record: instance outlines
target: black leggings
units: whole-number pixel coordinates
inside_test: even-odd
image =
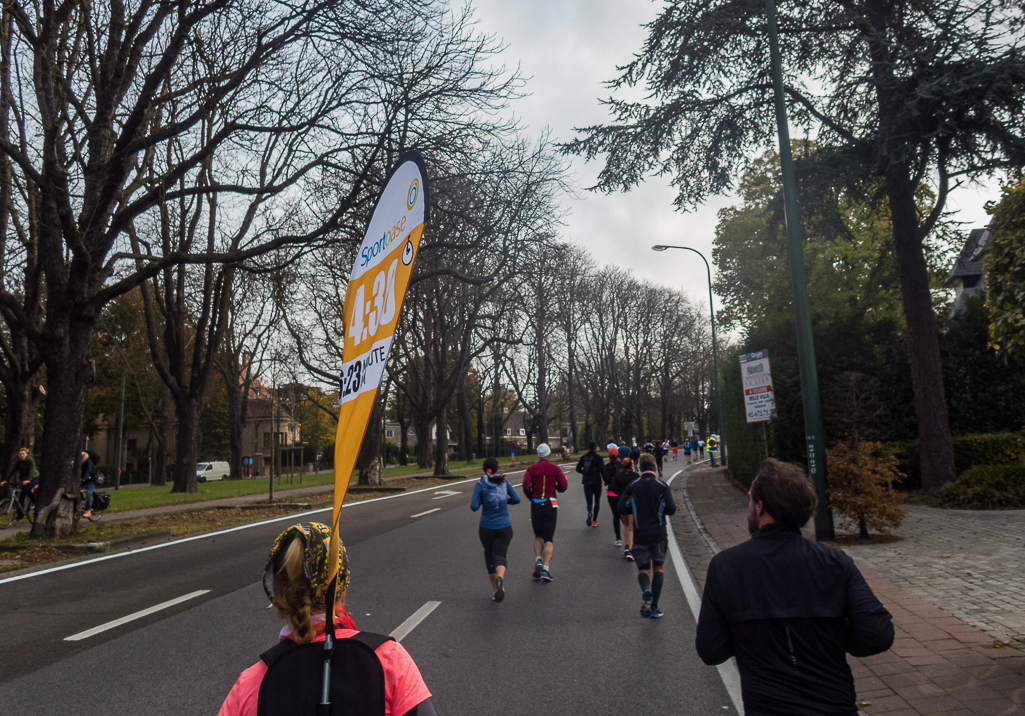
[[[588,513],[593,521],[597,521],[601,503],[602,483],[599,482],[594,484],[584,483],[583,487]]]
[[[495,574],[497,566],[507,566],[507,551],[513,535],[512,525],[501,529],[490,529],[479,526],[479,537],[483,546],[486,565],[489,574]]]
[[[621,540],[620,525],[621,521],[618,514],[618,505],[619,497],[608,493],[607,498],[608,502],[613,515],[611,519],[613,524],[615,535],[617,540]]]

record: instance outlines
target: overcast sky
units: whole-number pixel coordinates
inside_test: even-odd
[[[574,138],[573,128],[603,123],[611,119],[598,100],[610,96],[602,83],[615,77],[615,66],[625,64],[641,46],[647,33],[639,25],[653,20],[663,3],[647,0],[472,0],[481,31],[498,36],[507,46],[501,60],[509,67],[521,66],[530,95],[514,103],[514,110],[535,137],[547,126],[557,142]],[[713,197],[695,212],[683,214],[673,210],[674,193],[667,179],[652,178],[632,192],[609,195],[582,191],[580,200],[565,200],[571,212],[567,218],[564,238],[587,249],[601,265],[613,263],[630,271],[636,276],[686,291],[694,300],[707,304],[707,281],[703,262],[695,255],[685,251],[653,252],[649,246],[660,243],[692,246],[712,261],[711,249],[719,209],[735,203],[731,196]],[[957,219],[971,222],[967,230],[988,223],[982,204],[995,196],[993,190],[969,189],[953,192],[947,209],[958,211]],[[582,189],[594,184],[600,165],[576,160],[572,164],[575,183]]]

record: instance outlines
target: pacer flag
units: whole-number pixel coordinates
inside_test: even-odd
[[[418,153],[410,151],[401,156],[391,171],[374,209],[363,241],[359,248],[348,282],[344,310],[346,324],[340,385],[340,405],[334,456],[335,480],[331,541],[329,551],[329,582],[337,575],[340,513],[357,456],[390,352],[394,335],[428,213],[428,194],[426,166]]]

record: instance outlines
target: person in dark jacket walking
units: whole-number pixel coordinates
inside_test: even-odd
[[[608,446],[609,459],[603,469],[603,481],[607,491],[606,493],[612,515],[611,519],[616,539],[615,544],[616,547],[622,547],[623,545],[620,528],[621,519],[618,513],[618,493],[614,492],[613,481],[620,468],[618,457],[618,448],[614,445]]]
[[[696,650],[705,663],[716,666],[735,656],[740,675],[745,713],[749,716],[787,715],[800,716],[855,716],[858,712],[853,678],[845,656],[865,657],[887,651],[895,640],[892,618],[868,586],[851,558],[841,551],[803,538],[800,529],[814,513],[817,499],[801,467],[769,459],[762,464],[750,488],[748,524],[752,539],[714,555],[708,568],[697,629]]]
[[[576,471],[581,474],[587,509],[586,526],[598,528],[598,516],[601,503],[604,461],[597,451],[597,442],[591,441],[588,446],[588,451],[581,457],[576,467]]]
[[[661,618],[662,612],[658,605],[664,579],[663,569],[668,546],[666,517],[676,513],[676,506],[668,486],[656,477],[657,464],[652,454],[643,454],[640,460],[640,477],[629,484],[619,498],[618,511],[622,514],[633,514],[633,542],[632,553],[638,569],[638,581],[642,591],[641,616],[645,618]]]
[[[633,469],[633,460],[628,456],[622,458],[619,469],[610,485],[610,491],[621,498],[629,485],[640,477]],[[622,513],[619,509],[619,502],[617,498],[616,511],[623,524],[623,534],[624,558],[630,561],[635,560],[631,551],[634,543],[633,517],[632,513]]]
[[[86,501],[86,509],[83,515],[84,519],[90,517],[92,513],[92,509],[93,495],[96,484],[98,474],[98,470],[89,457],[88,452],[81,452],[81,482],[82,488],[86,490],[87,494]]]
[[[502,475],[498,474],[498,460],[490,456],[483,463],[484,474],[475,485],[470,507],[473,512],[483,507],[479,527],[479,538],[484,548],[484,557],[493,592],[492,601],[502,602],[505,596],[504,579],[507,566],[507,551],[513,535],[512,523],[508,513],[507,505],[520,503],[521,499],[515,489]]]

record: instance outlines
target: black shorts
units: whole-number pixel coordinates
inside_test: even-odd
[[[639,570],[646,570],[653,564],[657,566],[662,566],[665,561],[666,553],[668,549],[668,540],[653,544],[648,544],[640,545],[635,543],[631,550],[631,553]]]
[[[540,503],[534,502],[531,503],[531,519],[532,527],[535,538],[540,538],[547,542],[552,542],[556,527],[558,512],[558,508],[552,506],[550,500],[546,500]]]

